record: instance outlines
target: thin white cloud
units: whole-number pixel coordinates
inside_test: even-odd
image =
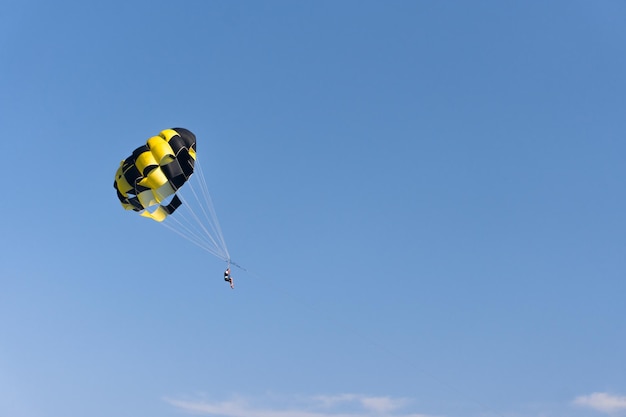
[[[181,411],[191,414],[215,417],[429,417],[423,414],[411,413],[403,413],[398,411],[408,405],[408,400],[388,397],[380,397],[351,394],[343,394],[332,396],[318,396],[304,399],[299,397],[299,404],[291,405],[292,401],[285,400],[288,404],[268,406],[253,405],[250,401],[240,397],[225,401],[211,401],[203,399],[185,400],[166,398],[167,402]]]
[[[327,407],[331,407],[343,403],[358,403],[366,410],[380,414],[388,414],[395,410],[406,406],[409,401],[402,398],[380,397],[374,397],[355,394],[339,394],[341,395],[329,396],[317,396],[312,398]]]
[[[364,408],[371,410],[379,414],[388,414],[397,409],[404,407],[408,402],[407,400],[403,399],[397,399],[386,397],[363,397],[359,399]]]
[[[577,397],[573,402],[575,405],[587,407],[606,413],[611,414],[619,412],[626,412],[626,396],[621,396],[597,392],[591,394]]]

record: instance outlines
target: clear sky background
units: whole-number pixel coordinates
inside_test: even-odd
[[[626,3],[619,1],[126,1],[100,2],[11,0],[0,3],[0,125],[3,135],[0,235],[0,417],[165,417],[193,415],[216,417],[561,417],[626,416],[626,164]],[[122,209],[111,186],[119,162],[158,131],[177,125],[192,130],[230,253],[248,272],[236,270],[237,288],[231,291],[221,277],[225,264],[155,223]]]

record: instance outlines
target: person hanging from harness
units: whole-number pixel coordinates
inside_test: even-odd
[[[231,275],[230,266],[228,266],[224,273],[224,280],[227,282],[229,282],[231,289],[234,289],[234,284],[233,279]]]

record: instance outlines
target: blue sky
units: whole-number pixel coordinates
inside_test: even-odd
[[[0,91],[0,121],[4,136],[2,216],[0,222],[0,415],[15,417],[160,417],[194,415],[217,417],[487,417],[626,416],[626,234],[624,189],[626,144],[626,5],[618,1],[515,2],[511,1],[179,1],[55,2],[11,0],[2,3]],[[119,161],[161,129],[186,126],[198,136],[198,151],[231,256],[249,271],[235,270],[236,290],[230,290],[220,277],[225,264],[155,223],[121,209],[111,183]]]

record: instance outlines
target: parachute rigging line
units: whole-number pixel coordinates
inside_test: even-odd
[[[226,262],[230,261],[230,256],[219,222],[207,184],[198,160],[195,160],[195,172],[187,183],[184,189],[179,190],[178,195],[182,203],[174,215],[168,217],[162,224],[167,228],[204,250]]]

